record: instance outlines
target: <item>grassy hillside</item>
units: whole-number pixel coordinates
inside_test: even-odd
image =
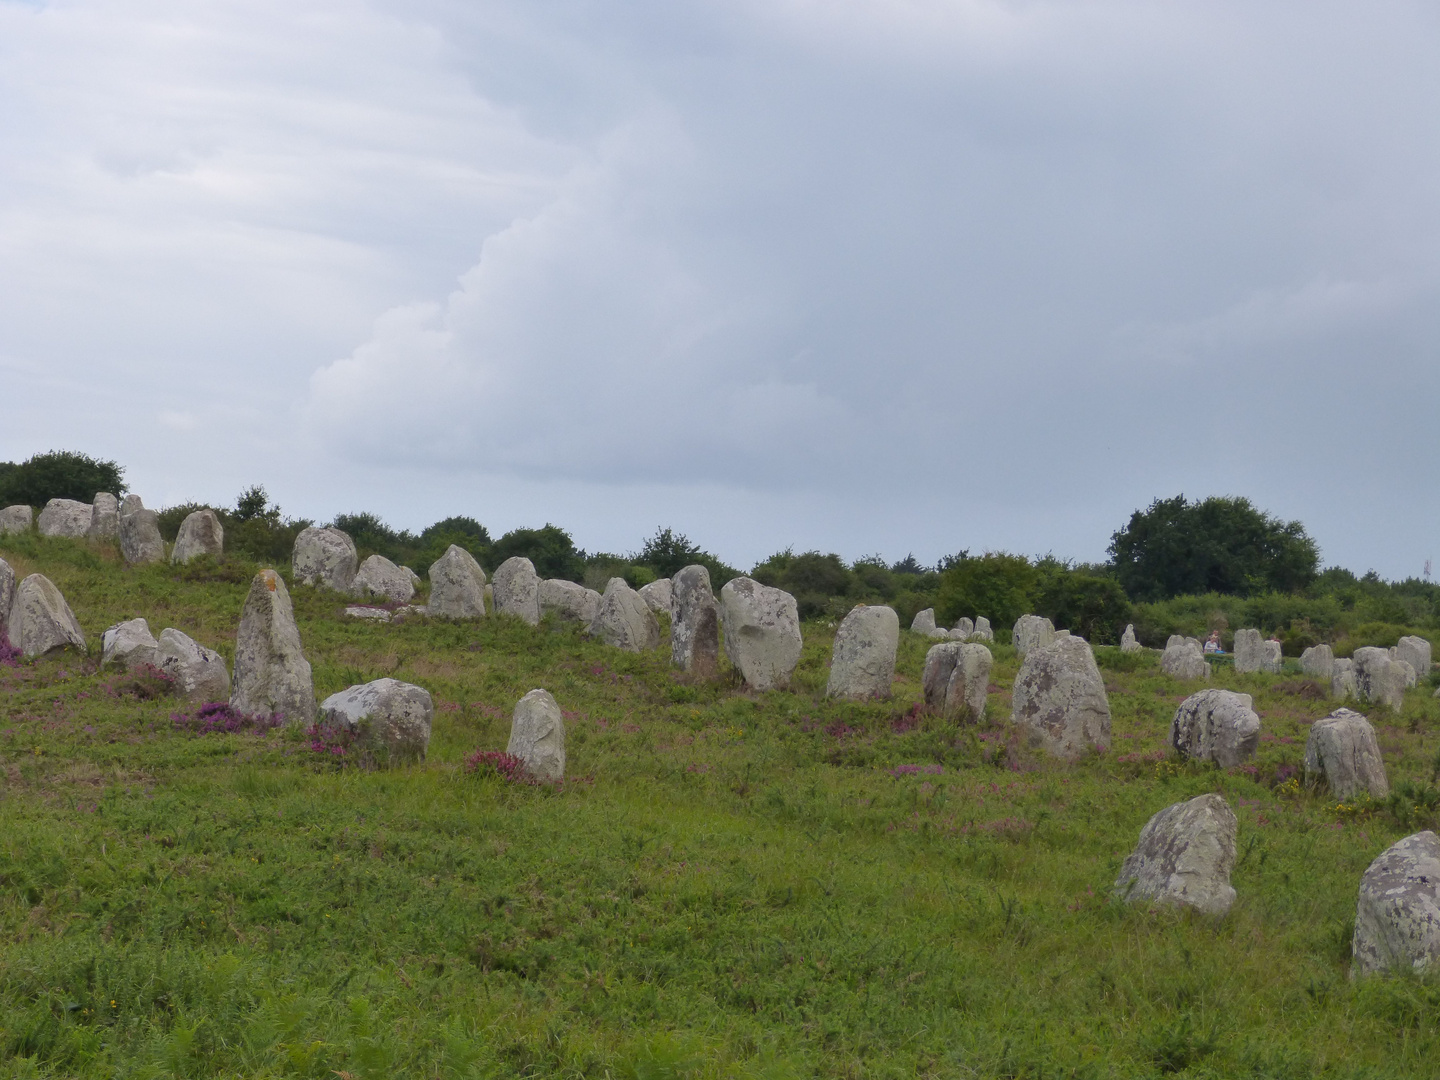
[[[998,645],[988,724],[961,728],[918,713],[919,675],[928,641],[904,633],[893,702],[858,707],[822,700],[833,627],[807,623],[805,655],[792,691],[750,696],[732,681],[696,685],[670,671],[667,650],[636,657],[587,641],[575,630],[491,618],[471,624],[346,622],[338,596],[296,589],[295,607],[320,696],[387,674],[427,687],[438,706],[429,760],[421,767],[376,773],[336,764],[294,733],[193,735],[177,727],[175,699],[145,699],[146,687],[75,657],[0,668],[0,1073],[17,1076],[608,1077],[1314,1077],[1428,1076],[1435,1072],[1440,991],[1415,979],[1348,980],[1349,937],[1360,873],[1388,843],[1432,823],[1439,703],[1417,687],[1399,718],[1374,713],[1391,778],[1409,793],[1382,807],[1344,807],[1293,782],[1309,723],[1331,710],[1318,687],[1296,675],[1240,676],[1221,668],[1214,683],[1253,693],[1265,735],[1254,764],[1224,773],[1167,757],[1168,723],[1179,700],[1199,687],[1164,677],[1149,659],[1098,649],[1116,722],[1113,752],[1070,767],[1030,755],[1006,731],[1014,651]],[[31,536],[0,541],[18,575],[41,570],[62,588],[96,650],[103,627],[132,616],[184,630],[229,658],[251,565],[124,569],[110,550]],[[1164,806],[1209,790],[1223,793],[1240,817],[1237,905],[1222,921],[1111,903],[1106,894],[1145,821]],[[570,781],[553,790],[465,772],[467,754],[505,747],[513,702],[543,685],[566,710]]]

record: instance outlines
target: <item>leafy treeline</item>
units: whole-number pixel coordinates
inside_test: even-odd
[[[1034,559],[1006,552],[958,553],[925,568],[912,556],[891,564],[876,555],[848,563],[837,554],[784,549],[750,569],[751,577],[794,594],[803,618],[839,619],[856,603],[889,603],[907,626],[918,610],[933,607],[942,624],[983,614],[1004,642],[1015,619],[1027,612],[1040,614],[1098,644],[1115,643],[1131,621],[1143,643],[1160,646],[1172,632],[1200,636],[1218,628],[1227,642],[1234,629],[1253,626],[1280,636],[1290,656],[1319,641],[1333,642],[1342,654],[1363,644],[1391,645],[1402,633],[1440,630],[1440,586],[1414,579],[1388,584],[1372,572],[1360,577],[1337,567],[1320,572],[1318,547],[1299,521],[1280,521],[1241,498],[1213,497],[1193,502],[1180,495],[1137,510],[1111,540],[1108,563],[1075,565],[1050,556]],[[707,565],[715,588],[741,573],[672,529],[661,528],[632,553],[585,552],[562,527],[519,528],[494,539],[482,523],[469,516],[450,516],[417,533],[391,528],[374,512],[341,514],[331,523],[353,537],[362,558],[376,552],[423,575],[451,543],[469,550],[489,572],[512,555],[530,558],[541,576],[568,579],[601,590],[617,575],[637,587],[693,563]],[[20,464],[0,463],[0,506],[23,502],[38,507],[54,496],[90,500],[97,491],[125,492],[124,471],[119,465],[73,452],[51,451]],[[271,563],[288,561],[296,535],[313,521],[287,518],[257,485],[242,493],[234,507],[214,507],[225,525],[228,550]],[[161,532],[172,542],[183,518],[201,504],[185,504],[161,512]]]

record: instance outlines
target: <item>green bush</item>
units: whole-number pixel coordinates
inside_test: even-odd
[[[583,551],[577,549],[570,534],[548,522],[542,529],[520,528],[507,533],[492,546],[491,558],[495,568],[509,558],[518,556],[529,558],[541,579],[561,579],[582,583],[585,578],[585,556]]]
[[[961,617],[985,616],[996,627],[1009,628],[1021,615],[1033,612],[1039,596],[1040,574],[1036,567],[1023,556],[1000,552],[989,552],[974,558],[964,554],[956,557],[942,575],[938,594],[937,621],[950,625]]]
[[[128,490],[124,482],[124,469],[115,462],[100,460],[83,453],[70,451],[51,451],[33,456],[20,464],[0,463],[0,506],[22,504],[42,508],[50,499],[59,498],[91,502],[97,493],[106,492],[120,496]]]

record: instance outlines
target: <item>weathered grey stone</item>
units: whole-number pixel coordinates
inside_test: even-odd
[[[671,626],[671,652],[673,666],[703,679],[714,677],[718,672],[719,640],[719,613],[706,566],[696,564],[681,569],[672,577]]]
[[[1403,673],[1403,684],[1407,689],[1416,686],[1418,682],[1418,676],[1413,667],[1405,660],[1396,659],[1392,662],[1400,668]]]
[[[325,699],[319,708],[321,722],[350,733],[358,745],[388,764],[422,761],[426,756],[430,739],[434,712],[431,695],[421,687],[388,677],[367,683],[352,686]]]
[[[144,618],[137,618],[108,627],[102,634],[102,648],[101,667],[114,666],[129,670],[146,664],[155,665],[157,642]]]
[[[1128,624],[1122,636],[1120,644],[1120,648],[1122,652],[1127,653],[1139,652],[1142,648],[1137,639],[1134,630],[1133,624]]]
[[[38,530],[43,537],[85,538],[89,533],[92,516],[92,505],[74,500],[56,498],[48,501],[38,517]]]
[[[927,652],[922,672],[921,688],[925,707],[934,713],[944,713],[950,679],[959,660],[962,643],[947,641],[931,646]]]
[[[415,619],[428,617],[430,613],[426,605],[408,604],[395,609],[391,618],[392,622],[399,623]]]
[[[1391,972],[1428,973],[1440,958],[1440,837],[1428,830],[1400,839],[1375,859],[1364,874],[1359,890],[1352,946],[1352,977]]]
[[[30,506],[17,504],[9,506],[0,511],[0,535],[27,533],[31,530],[33,523],[33,511]]]
[[[1229,878],[1236,861],[1237,818],[1222,796],[1211,793],[1166,808],[1153,816],[1142,830],[1136,849],[1126,858],[1114,888],[1115,894],[1126,901],[1170,904],[1190,907],[1207,915],[1222,916],[1230,910],[1236,895]]]
[[[975,620],[973,631],[971,635],[971,640],[979,642],[986,641],[993,642],[994,636],[992,628],[988,618],[981,616],[977,616]]]
[[[574,582],[562,579],[547,579],[540,582],[538,592],[538,601],[542,616],[552,615],[564,622],[582,623],[587,629],[594,620],[600,608],[601,594]]]
[[[165,556],[165,548],[156,512],[142,508],[120,516],[119,537],[122,555],[128,565],[139,565],[162,562]]]
[[[10,611],[13,601],[16,585],[16,576],[13,569],[4,559],[0,559],[0,644],[4,644],[7,639],[6,632]]]
[[[1211,665],[1204,659],[1203,646],[1195,639],[1177,635],[1171,635],[1161,656],[1160,667],[1166,673],[1177,679],[1208,679],[1211,674]]]
[[[540,581],[530,560],[519,555],[505,560],[495,572],[492,582],[495,613],[514,615],[532,626],[538,625],[540,617],[539,591]]]
[[[1421,637],[1411,635],[1400,638],[1396,648],[1397,658],[1410,664],[1420,678],[1428,676],[1432,666],[1432,647],[1429,641]]]
[[[335,592],[348,593],[358,568],[358,555],[352,539],[340,529],[320,528],[311,526],[301,531],[296,538],[292,553],[292,569],[294,581],[299,584],[329,588]]]
[[[177,693],[194,703],[212,703],[228,701],[231,695],[231,680],[225,661],[219,653],[200,645],[183,632],[173,628],[167,628],[162,631],[155,654],[157,666],[174,680]]]
[[[1262,638],[1261,633],[1258,629],[1240,629],[1235,632],[1233,648],[1234,660],[1234,668],[1237,673],[1278,673],[1281,669],[1280,647],[1278,642],[1268,642]]]
[[[208,508],[190,513],[181,524],[171,556],[172,563],[184,564],[197,557],[208,555],[218,559],[224,552],[224,530],[219,517],[214,510]]]
[[[1334,659],[1332,647],[1326,643],[1306,648],[1300,656],[1300,665],[1303,673],[1312,678],[1322,681],[1328,686],[1334,674]]]
[[[351,582],[349,590],[350,595],[358,599],[377,598],[388,602],[407,603],[414,597],[415,587],[408,572],[381,555],[373,554],[362,563]]]
[[[507,752],[521,760],[532,777],[540,781],[555,782],[563,780],[566,766],[565,736],[562,712],[552,695],[543,689],[535,689],[526,694],[515,706]]]
[[[348,606],[344,609],[344,613],[347,617],[364,620],[383,622],[388,622],[392,620],[392,613],[384,608],[357,605],[355,606]]]
[[[654,613],[669,616],[671,612],[671,604],[673,587],[671,578],[662,578],[647,584],[639,589],[638,593]]]
[[[983,721],[987,699],[990,674],[993,666],[993,655],[984,644],[977,642],[957,644],[958,654],[946,688],[943,709],[944,715],[964,718],[974,722]]]
[[[1361,701],[1385,705],[1397,712],[1403,707],[1404,692],[1406,688],[1406,672],[1400,667],[1398,662],[1391,659],[1387,650],[1373,647],[1365,647],[1356,650],[1353,657],[1357,698]]]
[[[611,646],[633,652],[645,652],[660,645],[660,629],[654,613],[644,599],[620,577],[610,579],[588,632]]]
[[[731,580],[721,589],[720,614],[726,654],[747,685],[758,691],[787,687],[800,656],[802,644],[797,605],[793,596],[779,589],[769,587],[743,576]]]
[[[291,725],[309,725],[315,719],[316,709],[311,666],[305,658],[288,591],[279,575],[272,569],[263,569],[255,576],[245,601],[236,640],[234,677],[231,704],[236,711],[254,715],[282,714]]]
[[[484,598],[486,579],[483,569],[470,553],[457,545],[451,544],[446,551],[429,569],[430,591],[427,610],[431,616],[453,619],[479,618],[485,615]]]
[[[937,628],[934,609],[927,608],[917,612],[912,622],[911,631],[928,635]]]
[[[87,535],[93,539],[109,538],[118,536],[119,524],[119,501],[115,495],[108,493],[97,493],[92,502],[91,520]]]
[[[1201,761],[1213,761],[1223,768],[1231,768],[1252,758],[1258,747],[1261,720],[1252,708],[1252,696],[1219,689],[1205,689],[1187,698],[1176,711],[1171,724],[1171,744],[1182,756]]]
[[[87,651],[86,641],[77,620],[57,587],[43,575],[31,574],[18,584],[14,592],[7,621],[7,632],[12,645],[26,657],[40,656],[68,648],[76,648],[82,653]]]
[[[974,631],[974,623],[972,619],[968,617],[960,617],[956,622],[952,628],[952,637],[962,641],[968,638]]]
[[[1342,700],[1358,697],[1358,684],[1353,659],[1349,658],[1336,658],[1333,663],[1331,686],[1331,695]]]
[[[1054,626],[1048,618],[1027,614],[1020,617],[1014,625],[1012,633],[1012,642],[1019,657],[1024,658],[1032,648],[1049,644],[1054,638]]]
[[[138,494],[130,493],[122,501],[120,505],[120,514],[122,517],[128,514],[144,509],[143,501]]]
[[[1264,670],[1268,673],[1280,673],[1283,668],[1283,655],[1281,642],[1274,640],[1266,640],[1263,645],[1265,660]]]
[[[899,619],[889,606],[857,605],[842,621],[835,636],[826,696],[859,701],[890,697],[899,637]]]
[[[1013,692],[1012,722],[1024,727],[1033,743],[1043,746],[1052,756],[1073,760],[1092,748],[1109,749],[1111,716],[1103,681],[1089,645],[1082,638],[1065,636],[1048,644],[1030,648],[1015,681]]]
[[[1365,717],[1349,709],[1342,708],[1311,725],[1305,749],[1304,766],[1307,777],[1324,777],[1334,798],[1342,801],[1359,794],[1368,794],[1378,799],[1389,795],[1388,779],[1373,728]]]

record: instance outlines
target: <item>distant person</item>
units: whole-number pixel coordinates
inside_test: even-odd
[[[1219,630],[1213,630],[1205,642],[1203,648],[1204,654],[1223,654],[1223,649]]]

